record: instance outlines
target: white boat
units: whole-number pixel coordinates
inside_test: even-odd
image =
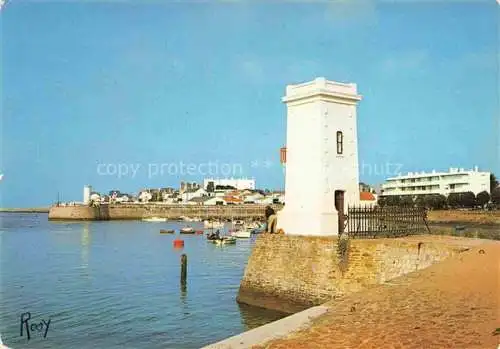
[[[147,218],[143,218],[142,221],[151,222],[166,222],[167,220],[167,218],[155,217],[151,217]]]
[[[236,238],[234,237],[222,237],[222,238],[214,240],[212,242],[218,245],[233,244],[237,243],[236,242]]]
[[[195,233],[195,229],[191,227],[184,227],[180,229],[180,234],[193,234]]]
[[[258,222],[251,222],[244,225],[244,227],[245,230],[250,230],[254,229],[261,228],[262,225]]]
[[[244,226],[245,224],[245,222],[241,220],[236,220],[235,222],[234,220],[234,225],[237,226]]]
[[[238,230],[236,231],[231,233],[231,236],[238,238],[250,238],[251,236],[251,230]]]
[[[223,222],[215,221],[211,221],[205,220],[204,223],[204,227],[207,228],[211,228],[216,229],[225,227]]]

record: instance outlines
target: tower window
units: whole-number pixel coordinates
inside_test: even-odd
[[[343,152],[343,134],[341,131],[337,131],[336,135],[337,153],[338,154],[342,154]]]

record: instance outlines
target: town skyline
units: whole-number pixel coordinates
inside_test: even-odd
[[[498,53],[496,3],[395,4],[368,2],[364,4],[274,4],[172,3],[166,4],[42,3],[20,1],[7,3],[2,10],[3,63],[2,182],[2,207],[46,206],[53,203],[58,192],[69,198],[80,198],[82,185],[91,184],[97,188],[120,188],[126,192],[147,188],[176,186],[181,180],[200,181],[207,175],[200,172],[201,165],[211,163],[227,164],[232,171],[215,173],[215,177],[254,177],[261,187],[284,190],[284,172],[279,160],[279,149],[286,144],[285,126],[286,112],[281,100],[287,85],[303,82],[322,76],[332,80],[356,83],[363,98],[359,105],[358,124],[360,182],[375,185],[400,172],[443,170],[453,167],[478,168],[499,174],[498,147]],[[98,172],[111,164],[128,166],[128,174],[120,178]],[[193,174],[181,173],[179,163],[195,165]],[[164,163],[165,173],[153,175],[155,165],[159,172]],[[167,169],[177,163],[176,172]]]

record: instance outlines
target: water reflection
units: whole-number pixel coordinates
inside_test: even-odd
[[[182,304],[186,304],[187,292],[187,282],[182,282],[181,280],[180,287],[180,299],[182,303]]]
[[[81,249],[81,265],[82,273],[86,276],[88,277],[88,261],[89,249],[91,241],[90,230],[90,224],[85,222],[82,226],[81,241],[80,239]]]
[[[262,326],[270,322],[275,321],[290,315],[288,314],[272,310],[266,309],[238,303],[242,323],[245,327],[246,331],[257,327]]]

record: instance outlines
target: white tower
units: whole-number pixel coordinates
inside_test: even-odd
[[[83,191],[83,202],[86,206],[90,201],[90,196],[92,191],[92,187],[89,185],[85,185]]]
[[[277,225],[287,234],[300,235],[336,235],[343,230],[343,215],[338,212],[347,213],[347,205],[359,203],[359,186],[356,115],[356,106],[361,97],[357,93],[356,84],[346,84],[328,81],[324,78],[317,78],[313,81],[297,85],[288,85],[283,101],[287,106],[287,128],[285,194],[285,207],[279,212]]]

